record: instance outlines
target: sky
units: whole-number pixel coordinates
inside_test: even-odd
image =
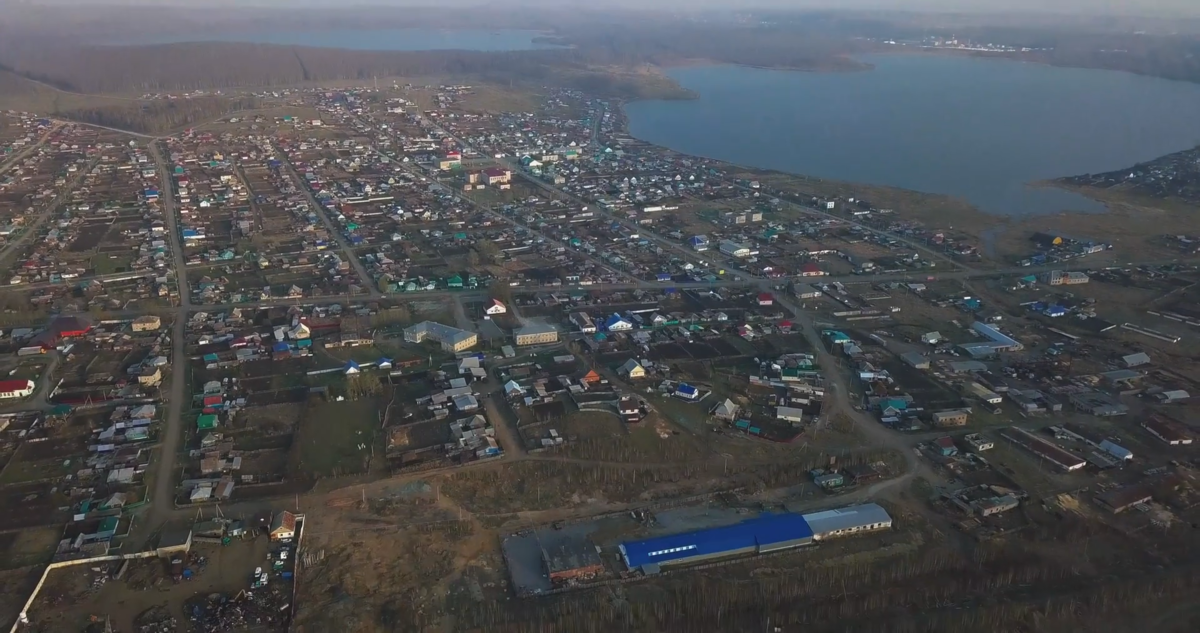
[[[950,12],[991,13],[1054,13],[1089,15],[1200,16],[1200,0],[0,0],[0,4],[59,5],[132,5],[165,7],[261,6],[314,7],[333,8],[368,5],[413,6],[429,7],[446,6],[502,6],[506,4],[529,6],[585,7],[593,9],[608,5],[630,8],[671,10],[780,8],[875,9]]]

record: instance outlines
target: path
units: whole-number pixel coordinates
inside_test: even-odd
[[[349,264],[355,271],[362,285],[371,299],[377,299],[382,297],[373,278],[366,270],[361,261],[354,252],[340,229],[332,221],[327,210],[317,199],[304,179],[300,177],[289,155],[278,148],[273,142],[271,148],[280,155],[283,164],[294,184],[304,194],[312,208],[341,249],[343,257],[347,259]]]
[[[20,251],[20,250],[30,239],[39,234],[40,228],[56,214],[64,201],[66,195],[72,192],[83,178],[98,164],[100,158],[92,158],[85,167],[77,171],[73,177],[56,192],[54,199],[41,209],[32,223],[25,227],[17,239],[13,240],[0,249],[0,268],[8,267],[9,258]]]
[[[180,301],[179,311],[174,320],[171,338],[171,372],[167,403],[168,409],[158,459],[151,463],[150,474],[154,484],[149,512],[138,533],[141,537],[145,537],[171,515],[174,505],[175,473],[178,454],[181,449],[182,417],[186,405],[190,400],[187,390],[186,322],[191,308],[190,287],[187,281],[185,259],[180,228],[174,198],[174,186],[171,181],[169,167],[161,149],[156,142],[149,145],[160,179],[160,199],[167,226],[176,282]]]
[[[0,164],[0,175],[13,167],[30,154],[45,144],[52,135],[65,125],[61,122],[55,121],[52,125],[36,142],[13,154],[6,160]]]

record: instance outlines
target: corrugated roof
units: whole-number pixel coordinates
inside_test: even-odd
[[[795,514],[763,515],[738,524],[623,543],[621,547],[627,564],[631,569],[650,564],[661,564],[690,557],[718,554],[758,546],[763,546],[801,539],[811,539],[813,532],[802,516]]]
[[[821,534],[879,523],[891,523],[891,517],[882,507],[876,504],[865,504],[855,506],[802,515],[814,534]]]

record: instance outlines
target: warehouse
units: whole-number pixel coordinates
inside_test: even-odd
[[[595,546],[584,540],[573,540],[560,543],[549,549],[542,547],[542,557],[548,576],[552,583],[567,583],[595,578],[604,573],[604,567],[600,556]]]
[[[654,573],[661,567],[689,564],[725,557],[771,552],[810,544],[813,539],[813,532],[803,517],[794,513],[763,516],[733,525],[621,543],[619,549],[629,570],[640,569],[645,572]]]
[[[821,540],[865,532],[889,529],[892,525],[892,519],[881,506],[872,503],[802,515],[811,530],[813,540]]]
[[[1085,461],[1053,443],[1049,442],[1018,427],[1011,427],[1001,432],[1005,438],[1023,447],[1040,459],[1048,462],[1067,472],[1081,469],[1086,465]]]

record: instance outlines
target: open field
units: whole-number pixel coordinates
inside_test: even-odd
[[[299,471],[318,477],[346,475],[366,472],[369,468],[374,454],[378,452],[378,405],[373,398],[354,401],[322,403],[307,409],[302,417],[296,441],[299,445]]]

